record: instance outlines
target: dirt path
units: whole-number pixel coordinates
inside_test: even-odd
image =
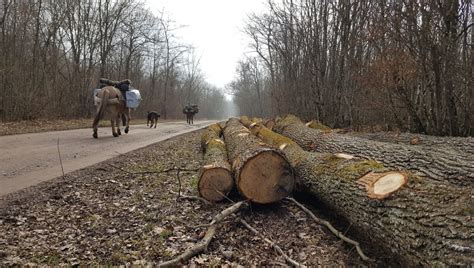
[[[93,139],[91,129],[83,129],[5,136],[0,136],[0,197],[16,191],[62,175],[62,171],[58,151],[58,138],[59,140],[59,148],[64,171],[66,173],[97,163],[116,156],[163,140],[207,126],[216,121],[200,121],[192,125],[188,125],[184,122],[159,123],[156,129],[151,129],[144,125],[132,125],[130,133],[114,138],[109,127],[99,128],[99,139]]]

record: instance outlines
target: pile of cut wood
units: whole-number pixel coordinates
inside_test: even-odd
[[[368,245],[385,255],[377,258],[396,258],[401,265],[464,265],[474,263],[474,146],[472,138],[466,138],[465,150],[444,143],[440,150],[433,141],[437,137],[430,137],[430,143],[423,144],[423,138],[417,137],[417,142],[404,144],[378,141],[339,133],[315,121],[304,123],[297,117],[289,115],[275,120],[250,119],[246,117],[231,118],[224,124],[214,124],[206,129],[201,140],[205,164],[201,169],[198,190],[202,197],[213,202],[224,200],[234,187],[244,199],[261,204],[276,202],[292,194],[296,196],[302,192],[309,194],[326,206],[327,212],[349,224]]]

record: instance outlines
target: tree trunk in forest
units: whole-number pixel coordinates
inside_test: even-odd
[[[289,115],[278,121],[274,127],[274,131],[290,138],[303,148],[310,151],[333,153],[345,153],[365,158],[373,159],[381,162],[390,167],[395,167],[409,170],[419,175],[442,181],[447,180],[455,184],[474,186],[474,166],[468,155],[461,152],[457,153],[446,151],[437,151],[435,147],[429,150],[412,146],[372,141],[331,132],[308,128],[297,117]]]
[[[289,138],[271,131],[260,124],[253,124],[251,131],[264,141],[282,150],[294,168],[301,185],[301,190],[309,194],[325,204],[332,213],[345,219],[373,248],[377,248],[391,260],[391,264],[398,266],[413,266],[466,265],[474,262],[474,252],[472,244],[474,225],[472,221],[473,209],[472,190],[468,187],[461,187],[445,182],[419,178],[410,174],[390,171],[381,164],[372,160],[365,160],[345,154],[325,154],[306,152]]]
[[[234,182],[232,176],[231,167],[227,159],[227,152],[225,144],[220,137],[222,130],[218,124],[213,124],[207,128],[201,137],[201,144],[204,156],[204,165],[201,169],[199,174],[198,189],[201,196],[207,200],[213,202],[217,202],[223,200],[229,193],[232,189]]]
[[[254,202],[264,204],[278,201],[290,194],[293,190],[295,180],[292,168],[286,159],[278,149],[270,147],[251,134],[249,130],[243,126],[237,118],[230,118],[224,129],[224,136],[228,151],[229,160],[231,164],[234,175],[237,188],[242,196]]]

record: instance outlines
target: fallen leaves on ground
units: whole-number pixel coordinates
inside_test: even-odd
[[[9,265],[137,265],[156,264],[174,257],[193,245],[203,237],[207,228],[206,224],[220,211],[229,206],[231,202],[207,205],[198,201],[176,200],[178,189],[177,175],[175,171],[138,175],[133,173],[145,171],[158,171],[174,167],[188,169],[193,169],[201,166],[200,131],[179,136],[86,168],[6,197],[0,200],[0,266]],[[267,237],[275,242],[292,258],[306,265],[360,265],[356,252],[309,219],[305,214],[285,201],[276,204],[261,206],[254,205],[241,215],[250,224]],[[234,215],[221,224],[207,251],[191,259],[187,264],[200,266],[223,265],[235,266],[242,265],[284,265],[285,261],[270,246],[239,224]],[[180,172],[183,194],[195,196],[198,172]],[[120,167],[129,173],[113,167]],[[239,199],[234,194],[231,199]]]

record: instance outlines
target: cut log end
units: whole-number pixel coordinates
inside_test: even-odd
[[[266,151],[258,154],[247,161],[240,174],[237,185],[241,194],[252,201],[258,203],[265,204],[278,201],[289,195],[293,191],[295,179],[293,171],[288,162],[279,154],[273,151]]]
[[[336,152],[335,157],[348,160],[355,158],[353,157],[355,156],[343,153],[337,153]]]
[[[379,174],[375,173],[370,173],[361,178],[360,178],[358,182],[365,185],[368,193],[368,198],[378,199],[380,200],[388,197],[392,194],[397,191],[402,187],[408,182],[408,177],[401,173],[393,172]]]
[[[287,143],[284,143],[280,145],[279,148],[280,150],[284,150],[288,145]]]
[[[228,195],[231,190],[233,186],[233,180],[232,175],[230,171],[224,168],[220,167],[214,167],[204,166],[205,170],[201,174],[198,185],[198,189],[201,196],[207,200],[213,202],[217,202],[222,200]]]

